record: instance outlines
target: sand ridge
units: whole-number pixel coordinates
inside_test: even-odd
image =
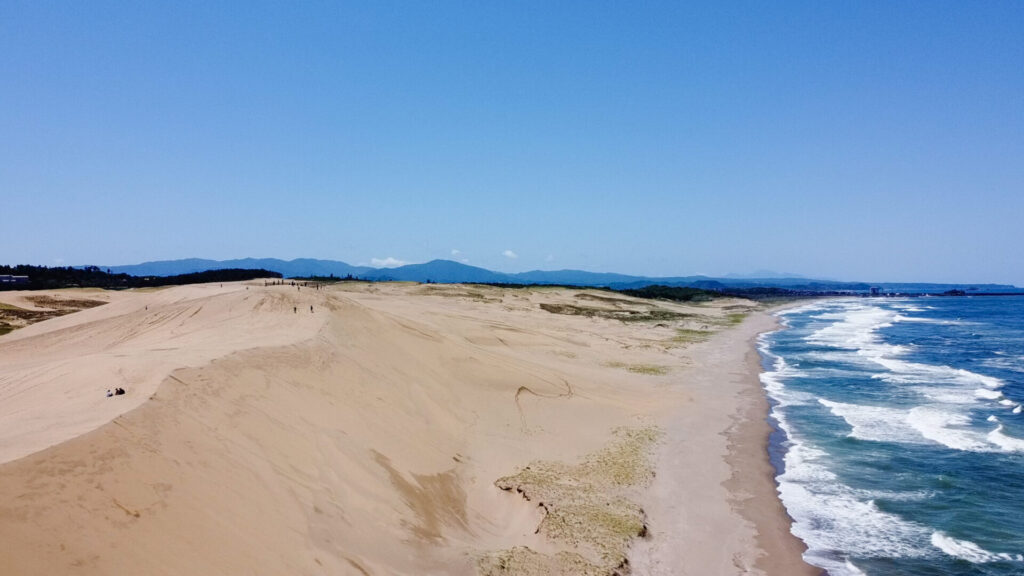
[[[538,532],[545,511],[495,483],[535,461],[577,462],[608,447],[617,428],[651,428],[677,439],[672,423],[697,412],[689,377],[706,352],[731,341],[726,327],[701,345],[682,344],[674,339],[680,328],[699,330],[706,322],[728,324],[728,302],[705,306],[655,305],[680,316],[632,322],[600,315],[570,315],[544,310],[539,304],[652,310],[646,301],[605,302],[598,291],[397,284],[343,284],[321,291],[242,283],[178,288],[121,295],[105,306],[44,322],[0,338],[0,406],[25,425],[0,428],[0,445],[10,461],[0,467],[0,542],[0,573],[107,573],[476,574],[482,557],[517,547],[548,555],[583,551]],[[651,543],[681,536],[665,528],[666,503],[643,496],[657,487],[622,493],[643,505],[652,520]],[[729,474],[723,435],[714,435],[708,449],[693,456],[722,463],[705,483],[719,487]],[[116,374],[131,379],[129,402],[108,411],[101,392]],[[755,528],[741,520],[735,528],[748,536],[728,540],[745,558],[760,556]],[[645,550],[638,540],[635,552],[665,566],[671,549]],[[698,555],[682,560],[689,574],[714,564]],[[664,372],[634,372],[617,365],[663,365]],[[670,470],[658,451],[658,478]],[[728,493],[716,494],[730,507]],[[20,409],[7,410],[9,397]],[[84,410],[91,418],[74,420]]]
[[[188,286],[158,290],[103,292],[92,290],[67,290],[0,293],[0,299],[23,305],[43,298],[53,300],[78,299],[109,300],[107,304],[19,329],[0,338],[0,462],[12,460],[85,433],[144,403],[174,368],[201,365],[240,349],[288,344],[311,338],[327,316],[308,313],[308,306],[325,302],[325,295],[313,291],[288,293],[286,287],[264,292],[260,281],[259,288],[238,283]],[[108,400],[104,391],[117,387],[126,388],[127,395]],[[296,305],[306,308],[301,316],[294,311]]]

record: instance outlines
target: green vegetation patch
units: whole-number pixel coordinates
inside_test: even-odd
[[[118,289],[214,282],[229,282],[265,278],[282,278],[281,273],[264,270],[232,269],[222,269],[172,276],[132,276],[122,273],[111,273],[109,269],[104,271],[94,265],[80,268],[70,267],[53,267],[22,265],[12,266],[0,265],[0,274],[9,275],[28,276],[29,280],[27,285],[12,285],[8,289],[19,289],[34,290],[79,287],[84,288],[88,287],[110,289]]]
[[[76,311],[90,308],[102,305],[108,303],[105,301],[92,300],[86,299],[60,298],[42,295],[44,296],[27,296],[26,299],[36,306],[47,308],[54,310],[61,310]]]
[[[684,302],[706,302],[723,296],[719,293],[698,288],[657,285],[653,285],[637,289],[630,289],[620,290],[624,294],[640,298],[647,298],[660,299]]]
[[[637,313],[622,319],[626,322],[651,322],[668,321],[683,320],[692,318],[696,315],[691,314],[661,309],[655,309]]]
[[[748,313],[746,312],[734,312],[726,315],[724,320],[724,324],[728,326],[734,326],[740,324],[747,317]]]
[[[478,564],[479,573],[484,576],[547,576],[552,575],[577,576],[602,576],[608,574],[605,570],[575,553],[562,551],[552,555],[541,554],[525,546],[518,546],[511,549],[493,553],[481,559]]]
[[[676,336],[672,338],[672,341],[676,343],[687,344],[703,342],[709,339],[712,333],[712,332],[704,330],[688,329],[676,329]]]
[[[589,455],[576,465],[552,461],[535,461],[515,474],[498,479],[494,485],[504,490],[515,491],[544,509],[545,515],[537,531],[558,542],[571,546],[575,550],[548,556],[521,547],[495,553],[481,559],[478,566],[480,572],[486,575],[579,574],[610,575],[618,573],[629,564],[625,555],[631,539],[644,536],[647,531],[645,513],[639,506],[622,495],[623,489],[648,483],[654,474],[649,452],[661,434],[655,427],[615,429],[613,441],[605,448]]]
[[[575,298],[583,300],[589,300],[611,304],[632,306],[636,306],[638,302],[631,300],[600,295],[589,293],[575,293]]]
[[[550,313],[576,316],[593,317],[617,320],[624,322],[651,322],[681,320],[689,318],[694,315],[663,309],[634,310],[626,309],[614,309],[582,306],[570,304],[540,303],[540,308]]]
[[[649,364],[634,364],[627,367],[628,372],[650,375],[664,375],[669,372],[669,368],[665,366]]]
[[[49,296],[30,296],[26,298],[37,306],[46,307],[46,310],[31,310],[0,302],[0,336],[12,331],[41,321],[60,316],[84,309],[101,305],[107,302],[101,301],[65,298],[56,298]]]
[[[620,316],[629,313],[624,311],[582,306],[568,304],[540,303],[540,308],[550,313],[556,314],[580,316],[591,317],[599,317],[619,319]]]
[[[0,323],[9,327],[8,332],[14,329],[22,327],[63,314],[61,311],[49,310],[30,310],[8,305],[0,308]]]
[[[628,364],[621,362],[607,362],[606,366],[614,368],[622,368],[633,373],[651,375],[666,375],[669,371],[669,367],[660,365],[648,364]]]
[[[500,294],[496,297],[490,297],[482,291],[469,289],[461,289],[461,288],[447,285],[441,286],[433,284],[429,284],[422,287],[419,291],[420,294],[454,298],[464,298],[473,300],[479,302],[501,302]]]

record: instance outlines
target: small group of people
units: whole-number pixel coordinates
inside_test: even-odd
[[[126,392],[124,388],[118,387],[112,391],[108,388],[106,395],[107,397],[111,397],[117,395],[124,395]]]
[[[286,282],[284,280],[268,281],[264,280],[264,286],[290,285],[297,288],[297,291],[301,291],[301,287],[313,287],[317,290],[321,289],[323,285],[318,282],[298,282],[294,281]]]

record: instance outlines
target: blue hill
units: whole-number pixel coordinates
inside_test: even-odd
[[[435,260],[422,264],[414,264],[391,268],[379,269],[360,275],[360,277],[373,280],[389,280],[446,283],[501,283],[513,281],[509,275],[492,271],[447,260]]]
[[[348,275],[363,276],[378,269],[362,266],[354,266],[341,261],[308,259],[296,259],[289,261],[271,258],[259,259],[249,258],[219,261],[193,258],[180,260],[145,262],[140,264],[131,265],[100,267],[115,273],[125,273],[135,276],[167,276],[192,273],[210,270],[235,268],[248,269],[264,269],[278,272],[287,277],[306,276],[331,276],[343,277]]]

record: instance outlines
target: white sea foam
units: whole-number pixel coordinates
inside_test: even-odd
[[[1013,409],[1013,413],[1016,414],[1020,414],[1022,411],[1022,405],[1019,405],[1019,404]]]
[[[961,408],[977,403],[978,399],[970,390],[959,386],[929,386],[923,385],[913,387],[912,390],[933,403],[945,405],[962,405]]]
[[[949,555],[974,563],[983,563],[999,561],[1024,561],[1024,555],[1019,554],[995,553],[985,550],[975,543],[965,540],[956,539],[940,531],[932,532],[930,540],[933,545]]]
[[[893,311],[874,306],[850,302],[842,312],[830,318],[838,321],[816,331],[807,337],[806,341],[811,344],[855,351],[860,355],[870,358],[900,355],[906,352],[906,347],[887,344],[877,334],[878,330],[891,326],[899,320],[899,314]]]
[[[830,302],[814,302],[812,303],[785,309],[775,313],[775,315],[781,319],[789,315],[801,314],[818,310],[824,309],[831,305]]]
[[[777,406],[772,413],[787,436],[789,446],[784,458],[786,472],[778,477],[780,496],[794,522],[791,531],[808,545],[805,560],[836,575],[855,576],[863,573],[839,555],[839,550],[848,554],[869,556],[918,557],[928,554],[917,543],[928,537],[928,529],[878,509],[871,498],[881,496],[854,490],[838,481],[838,477],[823,464],[829,458],[827,453],[810,445],[794,434],[782,411]],[[909,498],[922,498],[928,495],[915,493],[903,495]],[[886,493],[883,497],[899,499],[901,495]]]
[[[910,410],[836,402],[819,398],[818,402],[829,409],[832,414],[842,418],[851,428],[848,436],[862,440],[911,444],[934,442],[955,450],[979,452],[992,452],[998,448],[1004,451],[1024,450],[1024,441],[1007,436],[1002,431],[1002,426],[986,435],[969,427],[971,418],[958,412],[947,410],[945,406],[932,405],[915,407]],[[988,421],[999,422],[995,416],[989,416]]]
[[[815,351],[804,352],[801,357],[814,362],[826,364],[837,364],[841,365],[846,364],[857,364],[866,368],[874,369],[874,363],[868,359],[858,355],[855,351],[843,350],[832,350],[826,351],[819,350]]]
[[[800,376],[817,380],[825,381],[839,379],[855,379],[864,377],[864,371],[855,369],[835,367],[807,367],[801,366],[800,371]]]
[[[867,574],[860,569],[855,565],[848,559],[844,563],[845,572],[841,573],[847,576],[867,576]],[[836,574],[835,570],[830,573]]]
[[[1007,435],[994,415],[995,430],[980,429],[970,420],[970,405],[1007,399],[997,389],[1004,385],[1000,379],[952,367],[911,362],[904,358],[913,348],[887,344],[879,331],[895,323],[919,321],[905,315],[920,311],[904,305],[899,311],[859,301],[833,301],[787,312],[818,312],[804,341],[819,347],[796,358],[802,363],[843,364],[876,372],[879,367],[886,371],[875,378],[894,384],[910,384],[895,389],[917,391],[929,398],[929,405],[906,408],[863,405],[826,400],[791,390],[788,379],[794,377],[823,380],[855,378],[857,373],[830,373],[831,368],[801,368],[771,354],[768,337],[761,340],[759,348],[772,362],[774,369],[761,375],[767,393],[776,401],[771,413],[788,437],[784,473],[778,477],[780,497],[793,520],[792,532],[809,546],[804,559],[836,576],[864,576],[864,572],[849,561],[848,557],[930,558],[942,552],[971,562],[1003,560],[1024,561],[1020,555],[990,552],[971,542],[957,539],[878,508],[873,500],[931,498],[929,493],[887,493],[857,490],[843,484],[829,468],[830,455],[795,434],[786,418],[788,406],[817,402],[850,425],[849,436],[865,440],[913,443],[934,442],[951,449],[982,452],[1024,452],[1024,440]],[[1016,414],[1022,411],[1021,405],[1009,400]]]
[[[826,312],[812,316],[811,318],[818,320],[844,320],[846,317],[846,313],[842,312],[830,311],[832,312]]]
[[[858,499],[862,501],[876,501],[880,500],[906,502],[918,502],[930,499],[936,495],[936,492],[927,490],[907,491],[871,490],[851,489],[851,493]]]
[[[1004,433],[1002,424],[998,424],[997,428],[986,435],[989,442],[998,446],[1004,451],[1009,452],[1024,452],[1024,440],[1010,436]]]
[[[983,361],[984,366],[1000,369],[1007,370],[1020,373],[1024,373],[1024,356],[1011,357],[1005,356],[1005,352],[996,351],[997,357],[987,359]]]
[[[803,405],[813,401],[813,395],[788,389],[783,383],[783,379],[802,376],[802,372],[789,365],[783,357],[772,354],[767,348],[766,342],[762,339],[759,343],[759,350],[767,357],[773,359],[773,370],[760,373],[759,378],[765,389],[775,402],[784,406]]]
[[[821,463],[828,454],[796,440],[785,456],[786,472],[778,478],[780,495],[789,513],[795,519],[791,531],[808,545],[808,560],[831,571],[843,565],[833,558],[835,552],[841,550],[852,555],[906,557],[919,557],[928,554],[917,543],[927,539],[928,529],[889,513],[879,510],[873,501],[864,499],[863,495],[838,481],[837,477]]]
[[[894,311],[875,306],[863,304],[856,302],[836,302],[845,306],[818,316],[818,318],[837,321],[813,333],[807,340],[817,343],[843,348],[855,348],[858,343],[865,342],[872,343],[877,340],[874,334],[878,329],[891,326],[899,315]]]
[[[971,323],[960,320],[939,319],[923,317],[904,316],[900,315],[898,321],[903,322],[922,323],[940,325],[967,325]],[[908,310],[906,311],[924,311],[922,310]]]
[[[998,378],[992,377],[961,369],[948,366],[923,364],[887,357],[876,357],[871,360],[887,369],[889,373],[880,374],[874,377],[893,383],[943,383],[967,385],[975,385],[980,384],[989,388],[994,389],[1002,387],[1005,383]]]
[[[1003,398],[1005,399],[1000,400],[999,403],[1000,404],[1004,406],[1016,406],[1015,402],[1009,399]]]
[[[864,576],[864,572],[846,559],[846,554],[905,556],[918,556],[926,553],[924,545],[930,530],[880,511],[871,498],[927,498],[926,493],[874,495],[856,491],[846,486],[822,463],[828,459],[826,453],[807,444],[795,435],[786,417],[787,406],[813,402],[815,396],[790,390],[784,381],[800,372],[770,351],[767,336],[761,339],[759,349],[772,363],[772,370],[761,374],[761,380],[768,394],[775,401],[771,414],[787,437],[787,450],[784,457],[785,472],[778,478],[780,496],[794,522],[792,532],[807,544],[806,561],[827,570],[834,576]]]
[[[1024,440],[1005,435],[1002,425],[986,434],[970,427],[970,418],[964,414],[949,410],[947,406],[932,405],[915,407],[909,410],[835,402],[818,398],[819,403],[828,408],[832,414],[842,418],[851,428],[848,436],[868,441],[891,442],[910,444],[918,444],[930,441],[954,450],[976,452],[1024,452]],[[991,414],[986,421],[998,423],[998,418]]]
[[[824,569],[829,576],[867,576],[867,574],[855,565],[847,558],[843,558],[834,553],[823,553],[819,551],[812,550],[808,550],[804,555],[805,562]]]
[[[981,385],[994,389],[1005,385],[1000,379],[949,366],[922,364],[897,358],[909,352],[909,347],[885,343],[878,333],[880,329],[891,326],[896,322],[919,321],[930,321],[926,319],[905,316],[886,308],[854,302],[840,301],[847,306],[839,311],[831,311],[817,317],[837,321],[810,334],[805,340],[809,343],[841,350],[851,350],[858,356],[887,370],[872,377],[894,384],[936,384]],[[945,390],[942,401],[949,401],[953,395],[951,390]],[[972,398],[959,398],[954,403],[970,403]],[[834,357],[821,357],[824,361],[838,360]]]
[[[1003,397],[1002,393],[996,390],[987,389],[987,388],[985,389],[976,389],[974,393],[976,397],[986,399],[992,400],[996,400]]]
[[[791,390],[785,387],[782,382],[780,373],[776,372],[766,372],[759,375],[760,381],[770,396],[778,405],[783,407],[805,405],[813,401],[813,395],[806,393]]]
[[[991,450],[982,437],[978,432],[965,428],[971,422],[966,415],[931,406],[923,406],[910,409],[907,419],[908,423],[920,433],[923,437],[956,450],[983,452]]]
[[[874,406],[869,406],[829,401],[824,399],[818,399],[819,403],[829,408],[831,413],[844,419],[852,429],[848,436],[863,440],[887,442],[916,443],[921,443],[925,441],[919,432],[908,422],[908,412],[902,409]]]

